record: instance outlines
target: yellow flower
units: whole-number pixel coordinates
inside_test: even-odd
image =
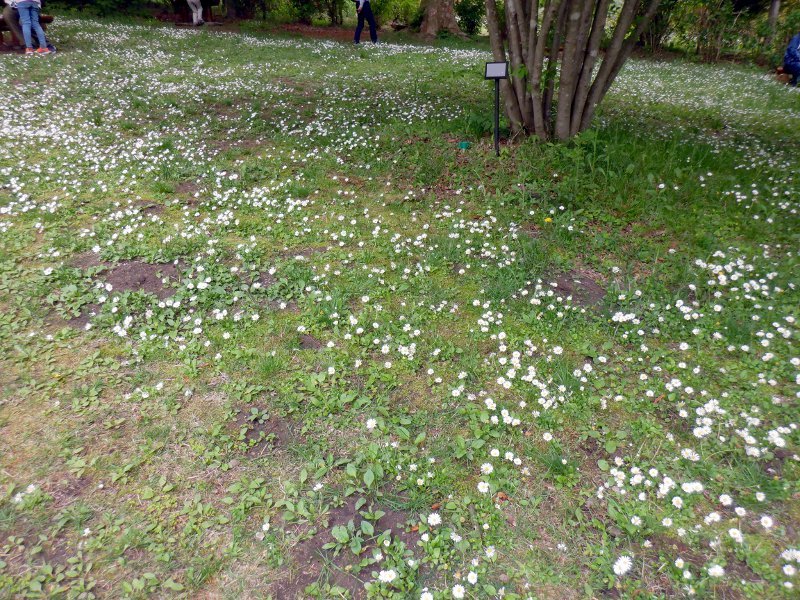
[[[548,223],[552,222],[553,219],[551,217],[547,217],[546,219],[545,217],[545,222]]]

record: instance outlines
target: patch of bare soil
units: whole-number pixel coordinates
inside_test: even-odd
[[[534,239],[538,239],[541,235],[541,227],[534,223],[527,223],[522,225],[520,229],[526,235]]]
[[[77,478],[70,476],[46,491],[53,497],[53,506],[59,510],[71,504],[80,498],[86,488],[90,485],[91,481],[88,477]]]
[[[323,346],[322,342],[313,336],[308,334],[304,334],[300,336],[300,348],[305,350],[306,349],[311,349],[315,350],[320,348]]]
[[[160,300],[172,296],[172,290],[166,286],[164,279],[178,281],[178,273],[176,267],[171,264],[152,264],[136,260],[120,262],[111,269],[103,278],[105,282],[111,284],[114,292],[129,291],[143,291],[156,295]]]
[[[164,212],[164,206],[156,203],[150,202],[144,202],[137,205],[143,215],[149,216],[150,215],[159,215]]]
[[[354,30],[349,28],[333,27],[321,27],[299,24],[285,24],[276,29],[281,32],[309,37],[349,42],[353,40]]]
[[[573,304],[587,308],[594,307],[602,303],[606,294],[606,290],[599,285],[587,272],[579,270],[574,270],[557,275],[554,281],[556,283],[555,290],[565,296],[571,296]]]
[[[783,470],[784,462],[790,459],[793,455],[793,453],[781,448],[776,448],[773,452],[774,458],[764,464],[764,469],[769,476],[776,477],[781,477]]]
[[[86,326],[97,313],[100,309],[100,305],[93,303],[83,307],[81,314],[68,320],[67,324],[71,327],[78,329],[85,329]]]
[[[305,588],[314,583],[321,580],[330,585],[340,587],[348,591],[352,600],[358,600],[366,597],[364,582],[370,578],[370,573],[375,567],[367,567],[363,573],[355,572],[363,556],[369,556],[374,548],[374,544],[366,544],[358,557],[345,547],[337,557],[331,551],[323,550],[325,544],[334,540],[330,532],[333,527],[346,525],[352,520],[356,529],[360,529],[362,518],[355,506],[357,497],[350,497],[343,506],[329,510],[327,526],[314,535],[296,544],[291,550],[291,562],[283,579],[274,584],[272,592],[274,597],[284,600],[293,600],[307,597],[304,592]],[[376,535],[390,529],[392,537],[403,541],[408,549],[414,550],[419,536],[416,532],[406,531],[408,516],[402,512],[383,507],[373,507],[373,510],[382,510],[385,514],[374,524]],[[360,510],[367,510],[367,505]]]
[[[82,269],[86,269],[101,266],[105,266],[109,263],[106,263],[99,258],[99,255],[91,251],[86,251],[73,256],[68,263],[71,267]]]
[[[186,195],[192,195],[199,190],[200,186],[196,181],[189,180],[185,180],[176,186],[175,190],[177,194]]]
[[[172,264],[152,264],[137,260],[124,261],[115,265],[100,260],[98,256],[91,252],[84,252],[73,257],[69,262],[71,266],[82,269],[101,267],[100,281],[111,284],[113,292],[136,291],[145,291],[163,299],[173,295],[173,291],[167,284],[171,281],[179,281],[178,269]],[[66,321],[69,326],[83,330],[90,321],[100,311],[100,304],[93,303],[83,307],[81,314]]]
[[[277,278],[273,275],[268,272],[263,272],[258,276],[257,282],[261,285],[262,289],[266,290],[277,282]]]
[[[236,429],[246,428],[245,439],[253,445],[248,450],[247,455],[252,458],[261,458],[278,448],[285,448],[292,443],[303,443],[303,439],[298,430],[291,421],[272,415],[265,419],[254,418],[248,409],[243,409],[236,421]]]

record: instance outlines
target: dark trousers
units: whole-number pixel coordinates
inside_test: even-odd
[[[360,42],[360,36],[363,29],[365,18],[369,25],[370,38],[373,43],[377,43],[377,29],[375,19],[369,1],[367,0],[358,14],[358,22],[354,37],[354,41],[356,44]]]
[[[789,84],[793,86],[797,86],[798,82],[798,76],[800,76],[800,64],[789,63],[784,65],[784,72],[793,76]]]

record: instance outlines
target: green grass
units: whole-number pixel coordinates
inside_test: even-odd
[[[633,60],[622,72],[591,130],[564,145],[513,139],[495,159],[491,137],[491,90],[480,77],[486,50],[457,40],[429,46],[388,43],[375,48],[260,33],[241,34],[62,18],[51,29],[61,52],[45,61],[9,55],[0,65],[0,115],[7,126],[0,162],[0,597],[451,598],[504,598],[656,597],[791,598],[798,541],[797,345],[798,94],[747,68]]]

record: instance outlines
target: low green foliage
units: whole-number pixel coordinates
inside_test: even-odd
[[[563,145],[504,139],[500,158],[493,156],[490,90],[480,76],[488,54],[458,39],[428,46],[390,44],[358,49],[327,41],[62,18],[50,30],[61,51],[46,61],[9,55],[0,65],[2,107],[12,107],[0,158],[0,597],[444,598],[627,597],[792,597],[800,556],[794,534],[798,520],[797,193],[797,95],[749,68],[631,60],[627,64],[592,130]]]

